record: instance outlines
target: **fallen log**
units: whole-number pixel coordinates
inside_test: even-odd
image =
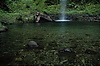
[[[34,17],[34,22],[50,22],[54,21],[49,15],[38,12],[37,11],[35,18]]]

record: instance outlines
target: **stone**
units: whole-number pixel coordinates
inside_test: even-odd
[[[85,53],[90,54],[100,54],[98,52],[88,49],[86,49]]]
[[[34,41],[29,41],[27,45],[29,47],[34,48],[38,47],[38,44]]]
[[[59,52],[73,52],[71,50],[67,48],[67,49],[60,50]]]

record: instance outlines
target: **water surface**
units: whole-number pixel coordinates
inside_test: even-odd
[[[79,66],[86,65],[96,65],[100,64],[100,52],[99,54],[100,46],[100,27],[99,23],[93,22],[80,22],[70,21],[66,22],[57,22],[39,23],[26,23],[24,24],[8,25],[9,30],[6,32],[0,33],[0,64],[2,65],[7,64],[12,65],[25,64],[32,65],[30,64],[36,65],[34,64],[40,65],[38,64],[53,65],[69,65],[67,66],[74,65],[81,65]],[[26,48],[26,44],[32,40],[33,40],[37,42],[40,46],[40,48],[36,49],[32,49]],[[60,50],[64,50],[62,49],[69,49],[74,53],[67,53],[65,52],[59,53]]]

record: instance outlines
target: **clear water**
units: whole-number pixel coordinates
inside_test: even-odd
[[[57,22],[39,23],[29,23],[13,25],[8,25],[9,30],[6,32],[0,33],[0,66],[3,65],[9,64],[14,65],[27,64],[31,65],[30,64],[36,65],[34,64],[40,65],[38,64],[53,65],[77,65],[75,66],[81,65],[79,66],[86,65],[96,65],[100,64],[100,31],[100,27],[99,23],[93,22],[78,22],[68,21],[66,22]],[[26,48],[26,44],[32,40],[33,40],[37,42],[40,45],[41,49],[33,49],[27,50],[30,48]],[[71,50],[75,54],[71,53],[60,53],[57,51],[63,50],[61,49],[66,49],[66,48]],[[88,49],[92,51],[87,51],[87,53],[85,53]]]

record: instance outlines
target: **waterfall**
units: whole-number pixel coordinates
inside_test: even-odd
[[[66,18],[65,9],[66,11],[66,0],[60,0],[60,11],[61,15],[59,15],[59,19],[61,20],[65,20]]]
[[[66,6],[67,0],[60,0],[60,12],[61,14],[59,16],[59,20],[54,20],[57,21],[69,21],[71,20],[66,20],[66,12],[65,14],[66,10]]]

